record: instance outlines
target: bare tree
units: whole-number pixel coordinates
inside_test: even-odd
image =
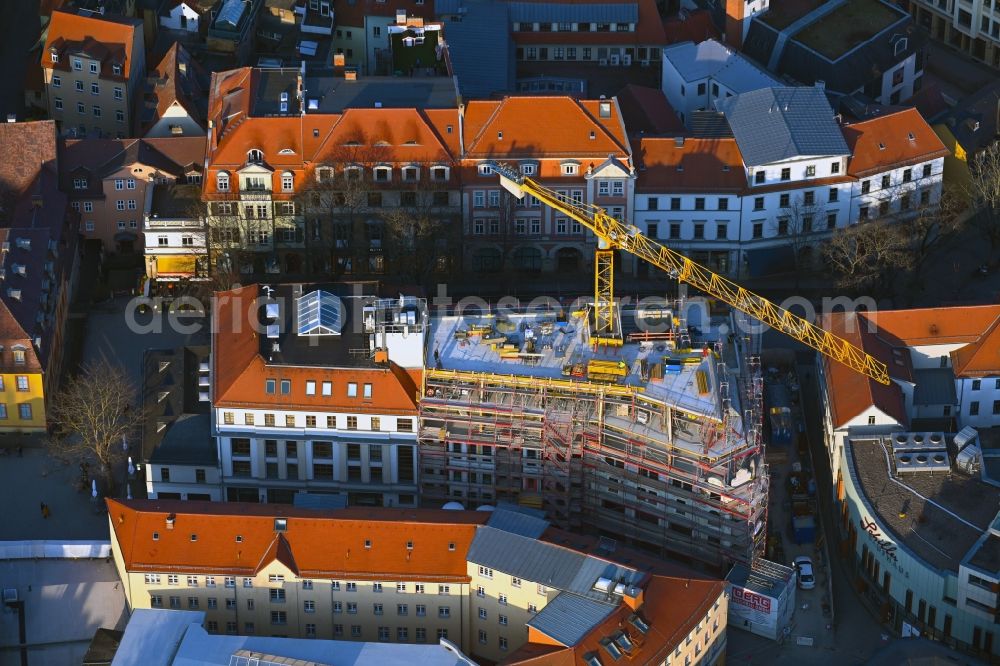
[[[981,214],[975,216],[975,224],[990,244],[991,256],[995,256],[1000,248],[1000,143],[994,142],[974,156],[968,165],[970,176],[967,188],[968,197],[981,208]]]
[[[837,285],[841,288],[870,295],[889,295],[892,291],[894,275],[912,268],[912,255],[907,246],[906,238],[899,233],[899,226],[886,221],[875,220],[861,223],[837,230],[823,245],[823,255],[828,264],[837,275]]]
[[[447,190],[430,190],[422,188],[401,192],[401,205],[384,211],[382,215],[386,240],[385,249],[391,273],[396,277],[430,288],[435,275],[442,278],[448,276],[455,268],[453,257],[459,246],[456,236],[461,227],[461,218],[459,214],[452,212],[450,202],[434,198],[439,192],[447,197]]]
[[[137,434],[143,419],[143,410],[139,404],[136,386],[122,367],[103,359],[84,366],[80,374],[69,379],[66,385],[49,403],[49,417],[53,425],[52,448],[55,453],[65,458],[82,462],[93,459],[100,465],[106,488],[112,493],[116,483],[113,474],[115,464],[121,462],[125,456],[123,442]]]
[[[798,290],[802,270],[804,269],[805,249],[812,247],[810,240],[815,229],[815,220],[818,210],[814,203],[806,202],[802,196],[798,196],[780,211],[774,223],[774,230],[778,236],[787,239],[789,247],[793,250],[793,261],[795,286]]]
[[[960,231],[964,223],[965,202],[960,193],[953,187],[945,186],[942,190],[941,198],[937,201],[928,200],[927,203],[919,203],[912,217],[901,221],[898,230],[910,252],[911,258],[911,275],[914,285],[922,278],[922,270],[927,261],[944,244]]]

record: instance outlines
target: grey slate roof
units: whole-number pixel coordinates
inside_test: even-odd
[[[178,464],[215,466],[217,462],[217,450],[211,434],[211,421],[209,413],[200,414],[182,414],[170,425],[162,439],[149,458],[151,464]]]
[[[447,5],[442,8],[442,2],[435,5],[439,14],[461,14],[460,20],[445,20],[445,31],[453,69],[458,82],[458,89],[463,98],[489,97],[495,94],[513,91],[515,83],[515,51],[510,32],[510,21],[507,4],[490,0],[449,0]],[[483,48],[487,43],[490,48]]]
[[[832,156],[849,155],[849,150],[823,90],[815,87],[785,87],[761,89],[719,100],[715,103],[730,125],[746,165],[758,166],[802,156]]]
[[[927,369],[913,369],[913,379],[915,384],[913,400],[914,405],[957,405],[958,401],[955,386],[955,378],[952,368],[931,368]]]
[[[540,517],[502,506],[497,506],[487,525],[494,528],[529,538],[538,538],[548,528],[549,523]]]
[[[610,615],[616,609],[616,605],[589,599],[576,595],[564,592],[558,595],[526,624],[567,646],[573,646],[580,642],[592,629]]]
[[[481,565],[562,591],[568,591],[598,601],[608,600],[606,594],[593,589],[594,584],[600,576],[617,582],[622,578],[626,584],[637,585],[645,575],[641,572],[532,538],[504,531],[487,525],[478,529],[470,547],[468,558],[470,562]]]

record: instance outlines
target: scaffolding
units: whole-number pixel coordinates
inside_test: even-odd
[[[698,361],[708,359],[708,380],[722,409],[717,417],[693,414],[664,401],[643,385],[437,368],[426,370],[420,403],[422,494],[425,502],[514,502],[544,510],[549,520],[558,527],[591,532],[722,570],[737,562],[749,564],[762,553],[768,491],[760,438],[759,362],[745,353],[753,347],[736,344],[738,361],[723,342],[706,346]],[[669,336],[690,349],[692,342],[685,323],[677,318]]]

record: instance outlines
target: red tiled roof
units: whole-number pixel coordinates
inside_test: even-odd
[[[912,108],[864,121],[847,125],[842,129],[851,154],[847,174],[856,177],[863,177],[870,174],[946,156],[949,152],[936,134],[916,109]]]
[[[284,365],[269,366],[260,353],[260,339],[257,331],[257,285],[250,285],[217,294],[214,307],[214,317],[218,325],[213,342],[213,404],[222,407],[278,408],[293,405],[328,412],[415,414],[417,388],[422,382],[422,372],[418,369],[408,370],[393,366],[345,368],[323,367],[303,367]],[[318,382],[330,381],[340,388],[334,396],[306,395],[306,379]],[[265,382],[267,378],[291,380],[291,393],[286,395],[265,393]],[[348,397],[343,389],[348,383],[372,384],[372,398]]]
[[[154,82],[153,94],[156,105],[156,115],[150,125],[162,118],[175,103],[180,105],[194,121],[204,129],[206,125],[205,108],[208,92],[207,88],[209,77],[200,64],[192,58],[179,42],[175,42],[157,65],[149,72]],[[181,64],[186,68],[186,72],[181,72]]]
[[[877,326],[877,335],[889,344],[912,346],[935,344],[972,343],[978,340],[994,323],[1000,315],[1000,304],[975,306],[928,308],[922,308],[902,310],[882,310],[863,315]]]
[[[675,139],[643,137],[638,143],[635,157],[639,166],[636,190],[644,192],[683,191],[740,191],[748,185],[742,159],[735,138],[712,139],[692,138]]]
[[[332,579],[348,577],[364,580],[390,579],[455,581],[468,579],[466,556],[477,526],[485,523],[490,515],[484,512],[419,509],[347,509],[331,511],[299,510],[283,506],[161,500],[138,500],[124,503],[108,499],[109,518],[127,571],[183,571],[252,576],[275,560],[281,562],[301,576]],[[274,530],[275,517],[287,518],[285,531],[278,533]],[[167,516],[175,516],[174,529],[167,529]]]
[[[711,39],[722,41],[722,35],[713,21],[709,11],[699,9],[688,13],[685,18],[673,17],[664,21],[664,30],[668,44],[690,41],[697,43]]]
[[[952,365],[956,376],[967,377],[1000,376],[1000,316],[998,316],[988,328],[981,334],[977,340],[951,353]]]
[[[647,134],[652,135],[684,132],[685,128],[661,89],[628,84],[616,95],[623,119],[630,135]]]
[[[43,166],[48,165],[55,166],[57,150],[55,122],[51,120],[26,122],[0,123],[0,184],[16,197],[22,193],[35,181]]]
[[[501,101],[470,101],[466,107],[464,132],[467,157],[474,159],[544,157],[600,157],[602,162],[609,154],[621,158],[628,158],[627,142],[617,103],[613,100],[605,100],[611,104],[611,118],[599,119],[598,105],[601,101],[587,100],[579,101],[566,96],[539,97],[508,97]]]
[[[142,47],[142,20],[85,14],[59,10],[53,12],[42,57],[42,66],[46,68],[68,69],[69,63],[65,52],[83,52],[102,62],[102,75],[112,76],[111,63],[115,62],[122,65],[122,78],[127,79],[131,76],[134,63],[133,46]],[[52,48],[63,55],[56,64],[51,60]]]

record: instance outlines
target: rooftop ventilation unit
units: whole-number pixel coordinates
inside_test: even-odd
[[[892,435],[892,448],[895,453],[904,452],[931,451],[942,450],[948,448],[943,433],[938,433],[920,432],[918,433],[899,433]]]
[[[949,472],[951,468],[947,451],[942,449],[938,451],[919,451],[913,452],[909,451],[894,453],[897,474],[928,472]]]

